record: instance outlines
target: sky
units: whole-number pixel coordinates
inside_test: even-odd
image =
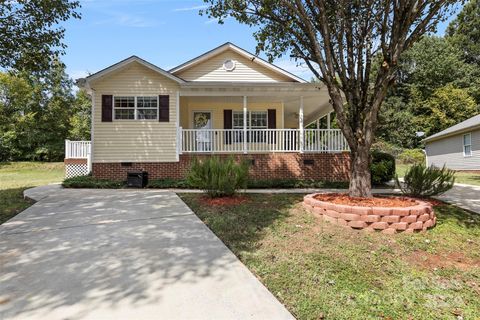
[[[76,79],[98,71],[130,56],[136,55],[162,68],[167,70],[216,47],[226,42],[231,42],[254,54],[256,43],[252,35],[253,31],[250,27],[242,25],[231,19],[227,19],[223,25],[219,25],[217,21],[198,14],[199,10],[205,8],[203,0],[81,0],[82,7],[80,11],[82,19],[72,19],[65,23],[66,32],[64,41],[67,45],[66,53],[63,59],[67,67],[67,72],[72,78]],[[287,57],[283,57],[273,62],[278,66],[283,68],[307,80],[311,79],[311,74],[305,66],[301,66]],[[438,34],[443,35],[448,22],[441,24],[438,29]]]

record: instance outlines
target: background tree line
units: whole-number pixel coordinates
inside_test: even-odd
[[[84,90],[75,91],[74,83],[66,73],[64,64],[59,60],[55,60],[47,70],[41,72],[11,71],[0,73],[0,161],[36,160],[45,161],[55,161],[62,160],[64,155],[64,139],[81,140],[90,140],[90,122],[91,100]]]
[[[25,160],[34,160],[51,161],[64,159],[64,139],[90,139],[90,99],[84,91],[75,91],[74,83],[65,72],[65,66],[59,58],[64,53],[65,45],[63,41],[65,31],[60,23],[71,18],[79,19],[79,1],[67,0],[19,0],[0,2],[0,161]]]
[[[416,132],[425,132],[425,136],[429,136],[467,119],[479,113],[480,101],[480,0],[473,0],[466,4],[455,20],[450,23],[444,37],[432,36],[426,36],[403,55],[396,84],[389,92],[381,110],[377,142],[384,142],[400,148],[416,148],[421,147],[421,137],[416,137]]]

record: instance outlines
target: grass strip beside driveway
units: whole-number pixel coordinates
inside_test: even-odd
[[[301,208],[302,195],[284,194],[248,194],[246,202],[233,206],[212,206],[203,201],[201,194],[180,194],[182,198],[211,229],[298,319],[457,319],[460,315],[465,319],[475,319],[480,312],[480,217],[450,205],[435,206],[438,218],[438,225],[428,233],[387,235],[351,230],[324,222]]]
[[[0,162],[0,224],[8,220],[31,205],[31,201],[23,198],[23,190],[33,187],[62,181],[64,176],[64,165],[60,162],[51,163],[37,162]]]

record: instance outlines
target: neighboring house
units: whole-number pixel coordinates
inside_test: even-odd
[[[306,125],[332,112],[328,92],[322,84],[310,83],[230,43],[226,43],[206,53],[167,71],[135,56],[131,57],[78,81],[92,96],[92,143],[91,158],[93,175],[100,178],[125,179],[127,172],[140,169],[147,171],[151,178],[182,178],[188,170],[192,157],[216,154],[226,155],[234,154],[237,158],[251,159],[251,176],[258,179],[281,178],[304,178],[338,180],[348,180],[349,156],[347,144],[339,129],[304,129]]]
[[[439,167],[445,166],[451,169],[458,170],[480,170],[480,114],[458,124],[446,129],[423,140],[426,145],[425,149],[427,158],[427,165],[433,165]]]

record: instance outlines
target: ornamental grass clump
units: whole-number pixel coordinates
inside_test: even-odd
[[[243,161],[239,163],[236,163],[232,156],[224,160],[217,157],[209,157],[201,160],[194,158],[190,171],[187,176],[187,183],[193,187],[201,189],[209,196],[213,198],[217,197],[230,196],[234,195],[238,189],[245,189],[247,184],[248,170],[249,166],[247,162]]]
[[[427,167],[423,164],[415,164],[406,171],[403,184],[401,184],[397,175],[396,180],[397,186],[401,189],[402,193],[412,195],[410,196],[425,197],[436,196],[444,193],[452,188],[455,182],[455,172],[445,167],[439,168],[433,166]]]

